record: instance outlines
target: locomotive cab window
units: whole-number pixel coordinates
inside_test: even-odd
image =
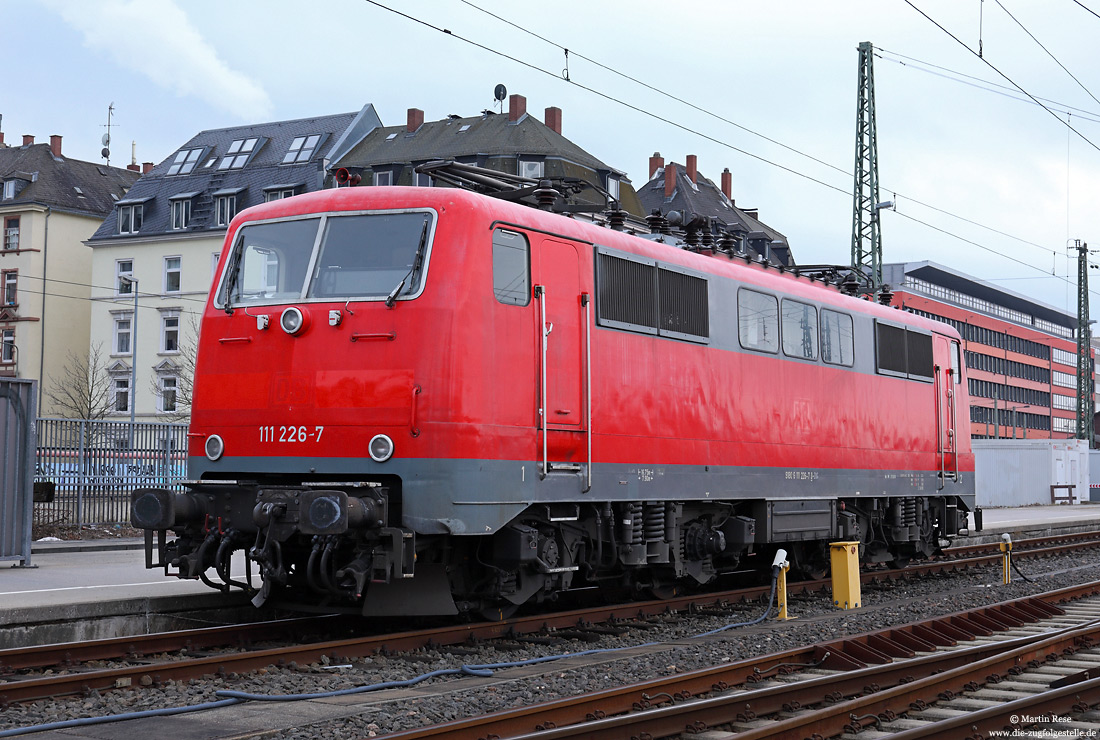
[[[428,213],[381,213],[346,216],[329,216],[326,221],[316,264],[307,297],[312,298],[384,298],[393,293],[397,297],[416,294],[422,282],[432,219]]]
[[[738,293],[738,323],[739,341],[743,348],[773,353],[777,353],[779,349],[779,323],[778,300],[773,296],[742,288]]]
[[[312,218],[288,221],[247,225],[241,229],[230,263],[221,299],[228,304],[297,300],[301,297],[309,262],[313,249],[320,219]]]
[[[784,355],[812,360],[817,358],[818,329],[816,309],[811,305],[791,300],[783,299],[782,304],[782,340]]]
[[[297,301],[303,299],[330,300],[398,298],[416,294],[422,287],[433,220],[431,213],[421,212],[340,215],[249,224],[242,227],[229,259],[219,299],[222,305]]]
[[[530,245],[525,235],[504,229],[496,229],[493,233],[493,290],[497,301],[504,304],[524,306],[530,302],[530,269],[529,265]]]
[[[921,380],[932,380],[933,374],[932,335],[915,330],[876,322],[876,365],[879,373]]]

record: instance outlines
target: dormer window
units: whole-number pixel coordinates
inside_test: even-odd
[[[620,194],[620,180],[609,175],[607,179],[607,190],[609,195],[616,200],[619,200]]]
[[[197,164],[205,148],[196,148],[194,149],[180,150],[177,154],[173,162],[168,171],[167,175],[179,175],[188,174],[192,172]]]
[[[172,224],[171,229],[178,230],[187,228],[191,215],[191,200],[176,200],[171,203],[171,218]]]
[[[214,192],[212,195],[215,201],[215,226],[227,226],[236,214],[238,210],[238,196],[245,188],[229,188]]]
[[[142,227],[144,203],[135,203],[137,204],[121,205],[119,207],[118,221],[120,234],[135,234],[139,232]]]
[[[15,189],[16,181],[14,180],[8,180],[3,183],[3,200],[9,200],[15,198]]]
[[[243,168],[257,148],[258,137],[234,140],[218,165],[218,170],[235,169]]]
[[[311,158],[321,138],[320,134],[306,136],[296,137],[292,142],[287,152],[282,161],[283,164],[308,162]]]
[[[269,186],[264,189],[264,202],[269,202],[291,197],[297,194],[299,190],[305,183],[295,183],[293,184],[278,184]]]
[[[544,162],[536,161],[523,160],[519,162],[520,169],[519,174],[523,177],[534,179],[541,179],[544,175]]]

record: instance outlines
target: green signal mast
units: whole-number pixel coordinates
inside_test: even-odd
[[[1093,388],[1091,354],[1091,329],[1089,317],[1088,278],[1088,245],[1076,239],[1075,244],[1078,254],[1078,313],[1077,338],[1077,411],[1076,438],[1087,440],[1092,447],[1094,410],[1093,407]]]
[[[881,209],[894,207],[892,202],[879,202],[879,185],[873,66],[873,44],[863,41],[859,46],[857,112],[851,264],[855,271],[863,277],[865,291],[876,295],[882,287],[882,249],[879,213]]]

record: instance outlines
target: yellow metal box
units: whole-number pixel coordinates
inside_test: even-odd
[[[861,607],[861,593],[858,557],[859,553],[859,542],[835,542],[830,544],[831,556],[831,574],[834,605],[842,609],[854,609]]]

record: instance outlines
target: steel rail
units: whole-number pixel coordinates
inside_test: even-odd
[[[915,657],[917,652],[932,652],[938,647],[957,645],[957,641],[1017,627],[1063,613],[1041,597],[1029,597],[811,646],[531,706],[386,735],[386,740],[426,740],[443,737],[449,740],[475,740],[488,737],[540,737],[629,737],[639,729],[659,737],[649,719],[672,716],[670,734],[677,734],[690,724],[684,718],[698,719],[713,708],[720,713],[706,726],[785,711],[828,695],[835,699],[863,693],[868,687],[908,684],[914,677],[956,669],[1003,653],[1006,649],[1048,645],[1058,636],[1064,645],[1074,644],[1084,627],[1063,628],[1054,632]],[[735,696],[692,701],[691,697],[761,680],[773,673],[791,673],[799,667],[831,668],[843,672],[816,679],[742,692]],[[1053,601],[1100,593],[1100,582],[1044,595]],[[674,705],[647,712],[656,698]],[[1100,619],[1088,628],[1100,639]],[[629,712],[639,713],[631,720]]]
[[[257,640],[271,640],[289,637],[301,637],[304,630],[327,625],[340,616],[312,616],[287,619],[181,630],[111,638],[0,649],[0,677],[14,671],[56,666],[63,666],[85,661],[118,659],[128,657],[243,644]]]
[[[769,594],[770,586],[758,586],[738,590],[678,597],[515,618],[505,621],[459,625],[314,643],[185,660],[165,661],[149,664],[0,682],[0,704],[33,700],[59,695],[127,687],[140,683],[187,679],[214,673],[244,672],[276,664],[315,662],[323,655],[352,658],[390,652],[402,652],[435,645],[454,645],[469,641],[496,639],[585,626],[593,622],[628,620],[709,606],[727,609],[733,601],[746,602],[759,599]],[[118,658],[128,654],[162,652],[154,648],[161,635],[101,641],[91,649],[94,656],[84,660]],[[986,556],[947,563],[913,566],[908,569],[861,574],[864,582],[907,576],[916,570],[930,569],[955,570],[961,567],[999,563],[999,556]],[[78,643],[39,647],[43,655],[52,652],[62,663],[73,660],[78,650]],[[828,581],[807,581],[788,585],[790,593],[803,593],[828,588]],[[1020,552],[1019,556],[1041,554],[1074,547],[1068,544],[1062,548],[1048,548]],[[130,650],[131,645],[142,641],[148,646]],[[196,647],[200,638],[197,631],[190,636]],[[15,656],[9,652],[4,662],[9,665]],[[112,656],[109,643],[117,646]],[[0,651],[0,659],[5,659],[5,651]]]

